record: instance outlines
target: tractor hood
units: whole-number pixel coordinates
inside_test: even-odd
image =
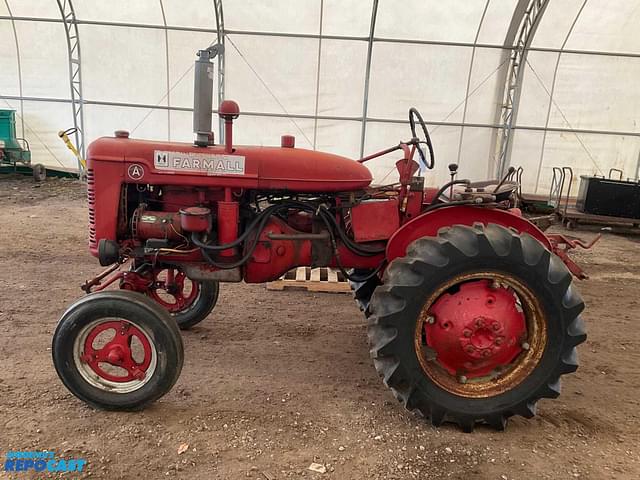
[[[185,143],[137,140],[122,136],[117,138],[109,137],[99,138],[90,144],[87,155],[89,169],[96,162],[122,162],[123,174],[129,182],[134,181],[141,183],[190,184],[198,183],[203,186],[214,186],[218,185],[265,190],[283,190],[305,192],[339,192],[365,189],[372,181],[371,173],[365,166],[351,159],[336,155],[296,148],[280,147],[235,146],[231,153],[226,152],[223,145],[200,147]],[[155,176],[166,175],[172,178],[162,179]]]

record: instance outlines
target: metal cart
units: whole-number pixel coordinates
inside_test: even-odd
[[[563,225],[568,229],[575,229],[579,224],[618,225],[632,226],[636,227],[640,225],[640,218],[633,218],[593,214],[580,211],[576,208],[575,201],[575,197],[571,198],[572,185],[574,176],[573,171],[571,167],[566,166],[564,167],[553,167],[553,175],[548,202],[549,206],[553,207],[556,215]],[[622,179],[623,173],[621,170],[613,168],[609,170],[608,179],[615,179],[611,176],[615,173],[619,174],[619,179]]]
[[[16,137],[15,118],[15,110],[0,110],[0,165],[6,165],[13,166],[14,171],[18,170],[18,164],[31,169],[35,180],[40,181],[44,180],[46,176],[46,168],[41,164],[31,165],[31,153],[27,139]]]

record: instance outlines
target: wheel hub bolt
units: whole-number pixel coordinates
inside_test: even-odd
[[[491,355],[491,351],[487,349],[482,352],[482,356],[487,357]]]
[[[466,351],[469,353],[473,353],[475,349],[474,349],[473,345],[467,345],[466,347]]]
[[[524,342],[521,344],[521,348],[524,350],[529,350],[530,348],[530,347],[529,343],[525,342]]]
[[[493,281],[489,286],[489,288],[493,290],[497,290],[499,287],[499,283],[497,281]]]
[[[464,337],[471,337],[472,333],[471,330],[467,329],[466,328],[463,332]]]
[[[499,345],[498,346],[502,344],[503,342],[503,338],[501,337],[497,337],[495,340],[495,345]]]
[[[458,379],[459,383],[464,384],[468,383],[467,382],[467,377],[463,375],[461,376],[459,376]]]
[[[492,325],[492,329],[495,331],[496,331],[500,330],[501,326],[498,322],[494,322]]]
[[[426,322],[429,324],[435,324],[435,317],[431,315],[429,315],[428,317],[427,315]]]

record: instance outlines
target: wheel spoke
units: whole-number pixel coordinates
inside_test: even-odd
[[[174,296],[176,303],[176,310],[178,311],[182,310],[185,306],[186,304],[186,300],[182,294],[183,293],[178,293],[180,294],[175,294]]]
[[[171,313],[176,314],[181,312],[190,307],[196,299],[199,293],[199,283],[191,281],[191,290],[186,294],[186,281],[188,277],[181,270],[168,268],[170,269],[158,270],[154,273],[155,282],[154,287],[149,291],[149,295],[157,302],[165,308]],[[166,281],[160,278],[161,273],[166,271]]]
[[[124,321],[109,321],[96,325],[88,334],[83,347],[83,352],[79,359],[101,378],[111,382],[129,382],[133,380],[143,380],[151,363],[152,349],[150,342],[140,329],[129,322]],[[99,348],[94,348],[94,342],[99,334],[108,331],[114,331],[113,338]],[[133,356],[132,341],[135,337],[142,346],[143,357],[141,362],[137,362]],[[127,374],[117,374],[103,368],[104,363],[119,368]]]

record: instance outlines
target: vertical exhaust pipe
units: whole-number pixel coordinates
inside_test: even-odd
[[[195,61],[194,78],[194,104],[193,121],[194,143],[197,146],[205,146],[209,145],[212,132],[213,80],[214,82],[214,66],[211,61],[219,54],[224,53],[224,48],[222,44],[216,44],[197,52],[197,60]]]

